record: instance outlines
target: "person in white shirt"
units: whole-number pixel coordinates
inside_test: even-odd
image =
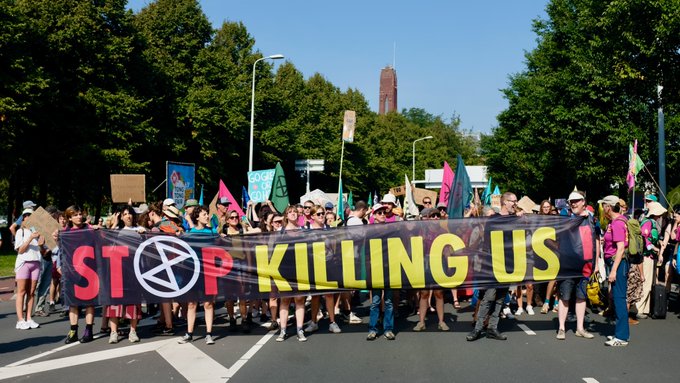
[[[23,221],[21,227],[16,231],[15,242],[15,249],[18,253],[15,266],[17,288],[16,303],[16,311],[18,320],[15,328],[21,330],[34,329],[40,326],[31,317],[34,304],[35,291],[40,274],[42,253],[45,242],[45,238],[33,229],[28,227],[27,219],[34,211],[29,208],[22,212]],[[24,317],[24,302],[26,300],[26,314]]]

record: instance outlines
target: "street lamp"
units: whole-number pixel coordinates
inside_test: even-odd
[[[414,142],[413,140],[413,150],[412,154],[413,160],[413,166],[412,177],[411,181],[414,181],[415,179],[415,146],[416,142],[434,138],[431,136],[427,136],[415,140]]]
[[[255,91],[255,78],[256,64],[260,61],[267,59],[275,60],[284,58],[284,56],[280,54],[270,55],[272,56],[263,57],[258,59],[253,63],[252,86],[251,110],[250,131],[250,136],[249,140],[250,144],[249,149],[249,172],[252,172],[253,168],[253,147],[254,125],[254,113]]]

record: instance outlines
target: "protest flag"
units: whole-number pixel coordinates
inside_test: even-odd
[[[338,195],[337,208],[337,214],[339,218],[339,219],[343,220],[345,219],[344,215],[343,190],[342,181],[340,178]]]
[[[639,172],[645,165],[637,154],[637,140],[634,141],[634,146],[629,144],[629,167],[626,180],[628,187],[629,193],[635,186],[636,176]]]
[[[282,166],[277,162],[274,175],[274,180],[272,186],[270,199],[272,202],[275,208],[279,213],[283,213],[286,208],[289,204],[289,196],[284,172]]]
[[[348,207],[352,210],[354,209],[353,196],[351,189],[348,196],[347,203]]]
[[[368,204],[369,210],[373,205],[373,197],[371,193],[369,191],[368,200]]]
[[[419,210],[415,202],[413,195],[413,191],[407,175],[405,175],[405,189],[404,210],[405,216],[417,217],[419,214]]]
[[[201,185],[201,190],[199,200],[198,202],[200,206],[204,205],[204,185]]]
[[[486,205],[490,204],[491,200],[492,188],[492,177],[489,177],[488,183],[482,195],[482,202],[485,206]]]
[[[222,180],[220,180],[219,185],[218,198],[222,198],[226,197],[230,202],[229,210],[233,209],[239,214],[239,218],[243,217],[245,214],[239,205]]]
[[[469,204],[472,198],[472,192],[473,192],[470,180],[465,167],[462,157],[457,154],[457,165],[453,184],[449,196],[447,207],[447,213],[450,218],[458,218],[463,217],[465,209]]]
[[[454,174],[448,163],[445,160],[443,170],[443,175],[441,187],[439,197],[439,203],[444,203],[444,204],[448,203],[449,195],[454,178]]]
[[[494,190],[492,194],[493,195],[499,195],[501,194],[499,190],[498,185],[496,185]]]
[[[245,186],[242,186],[242,206],[245,210],[247,207],[248,203],[250,200],[247,190]]]

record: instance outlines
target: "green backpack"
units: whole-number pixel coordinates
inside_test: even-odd
[[[628,240],[628,246],[624,255],[625,255],[628,260],[631,264],[642,264],[644,248],[644,240],[641,233],[640,223],[637,219],[631,218],[626,221],[626,228]]]
[[[644,226],[647,221],[651,222],[650,240],[651,242],[654,246],[658,246],[659,242],[659,233],[658,229],[657,222],[648,218],[644,218],[640,224],[640,226]],[[646,255],[654,254],[653,253],[653,251],[649,250],[648,251],[645,246],[644,253]]]

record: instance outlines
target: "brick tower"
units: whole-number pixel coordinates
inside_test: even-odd
[[[391,66],[387,66],[381,70],[380,81],[379,110],[379,114],[382,115],[392,111],[397,111],[397,78],[395,69]]]

